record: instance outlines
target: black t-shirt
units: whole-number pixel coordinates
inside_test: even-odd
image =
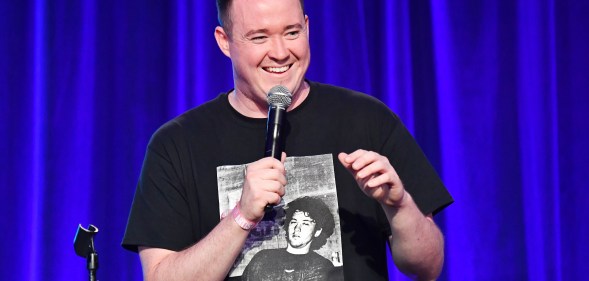
[[[419,208],[425,214],[436,213],[454,201],[417,144],[397,116],[378,100],[368,95],[337,87],[309,81],[311,87],[310,93],[303,103],[287,113],[287,122],[282,133],[285,138],[285,151],[288,156],[306,156],[326,154],[333,154],[343,249],[344,274],[347,280],[387,280],[386,242],[391,232],[383,211],[377,202],[363,194],[350,174],[336,159],[340,152],[350,153],[358,149],[372,150],[387,156]],[[247,118],[232,108],[225,93],[202,105],[188,111],[160,127],[150,140],[134,199],[122,247],[135,251],[139,245],[180,251],[197,242],[208,234],[219,222],[219,210],[216,167],[249,163],[262,158],[266,131],[266,118]]]

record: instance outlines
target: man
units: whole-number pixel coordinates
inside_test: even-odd
[[[371,97],[344,89],[305,80],[304,76],[310,61],[308,17],[304,13],[302,0],[218,0],[220,24],[214,31],[220,50],[232,60],[235,89],[187,112],[162,126],[150,140],[123,243],[124,248],[139,251],[145,280],[223,280],[238,257],[252,227],[263,218],[266,204],[278,204],[287,190],[284,162],[269,157],[260,159],[264,144],[267,90],[276,85],[283,85],[292,92],[292,103],[289,109],[285,151],[291,156],[330,154],[338,158],[334,163],[343,246],[344,274],[345,280],[387,280],[386,254],[383,250],[388,240],[395,265],[406,274],[420,280],[434,280],[440,273],[443,263],[443,236],[433,221],[432,215],[451,203],[452,199],[417,145],[398,118],[384,105]],[[221,220],[215,213],[218,207],[216,167],[248,163],[240,200],[230,215]]]
[[[266,280],[270,281],[279,280],[301,281],[306,280],[333,280],[338,279],[342,272],[337,270],[329,260],[313,251],[324,246],[328,239],[334,233],[335,222],[329,207],[320,199],[306,196],[295,199],[286,205],[286,217],[284,227],[286,231],[287,249],[267,249],[259,251],[248,264],[242,276],[242,280]]]

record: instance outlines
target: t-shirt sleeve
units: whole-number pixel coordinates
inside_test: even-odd
[[[186,191],[182,179],[181,159],[183,152],[181,139],[171,130],[172,124],[167,124],[158,130],[152,137],[148,146],[139,180],[134,197],[122,245],[126,249],[137,251],[137,246],[143,246],[161,248],[178,251],[192,244],[192,231],[190,214]]]
[[[387,129],[383,130],[387,135],[381,149],[382,154],[387,156],[398,174],[406,190],[411,195],[419,209],[424,214],[436,214],[454,201],[435,170],[432,166],[415,140],[398,117],[391,111],[386,125]]]

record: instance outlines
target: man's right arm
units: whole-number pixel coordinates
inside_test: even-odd
[[[223,219],[208,235],[195,244],[184,250],[177,252],[159,248],[139,247],[139,253],[143,270],[144,279],[149,281],[162,280],[223,280],[226,276],[246,241],[249,231],[240,227],[231,215]],[[278,204],[284,194],[284,187],[287,183],[284,162],[286,156],[283,152],[282,161],[268,157],[247,165],[240,203],[240,212],[245,219],[257,222],[263,218],[266,205],[271,204]]]
[[[185,250],[178,252],[157,248],[139,247],[139,253],[143,270],[144,279],[149,281],[156,280],[223,280],[239,254],[248,235],[249,231],[243,229],[233,220],[232,216],[227,216],[203,239]]]

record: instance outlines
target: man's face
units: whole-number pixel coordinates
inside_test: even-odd
[[[305,213],[305,212],[297,210],[295,211],[291,220],[288,226],[288,241],[291,247],[296,248],[301,248],[307,245],[311,242],[313,238],[319,235],[319,233],[315,231],[316,224],[314,220]]]
[[[304,76],[310,61],[310,51],[308,37],[308,21],[301,8],[299,0],[235,0],[230,9],[230,16],[233,24],[228,43],[228,55],[232,59],[235,83],[238,91],[257,103],[265,104],[267,92],[274,86],[279,85],[286,86],[294,95],[298,94],[304,82]]]

